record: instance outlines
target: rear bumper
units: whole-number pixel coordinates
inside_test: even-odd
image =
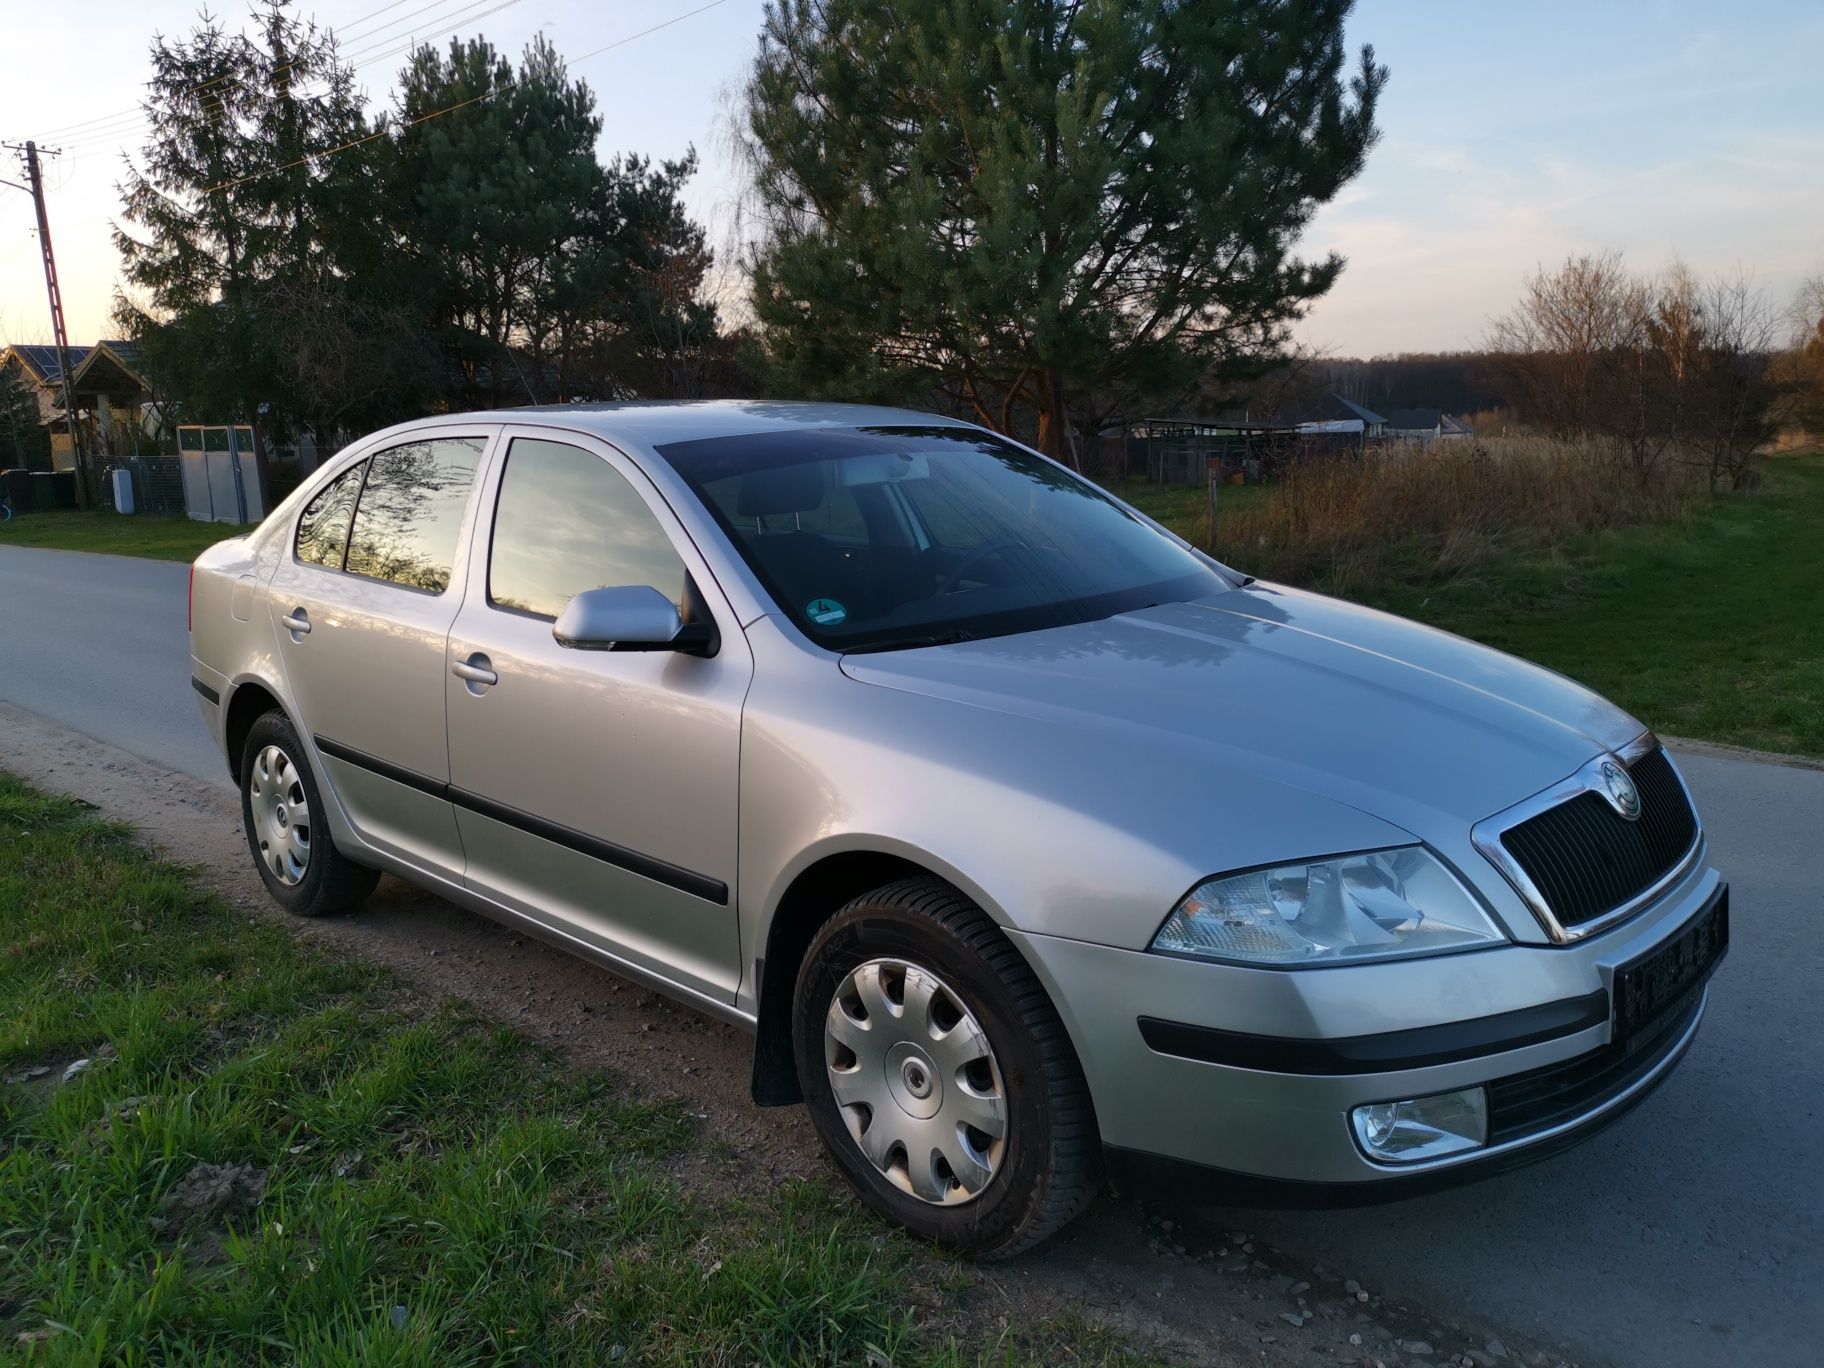
[[[1287,1204],[1375,1201],[1468,1180],[1545,1157],[1592,1135],[1644,1098],[1669,1075],[1694,1038],[1707,1000],[1707,988],[1696,986],[1626,1047],[1612,1039],[1611,1005],[1617,972],[1672,941],[1727,891],[1701,859],[1656,904],[1628,923],[1569,946],[1523,946],[1353,967],[1288,971],[1223,966],[1014,933],[1070,1030],[1090,1087],[1111,1169],[1118,1174],[1187,1166],[1211,1187]],[[1357,1141],[1349,1117],[1356,1106],[1476,1087],[1488,1087],[1491,1134],[1481,1149],[1419,1163],[1391,1164],[1370,1158]]]
[[[191,659],[191,686],[204,728],[214,744],[226,756],[225,732],[226,704],[233,685],[226,675],[206,664],[193,653]],[[228,765],[232,774],[235,767],[231,758]]]

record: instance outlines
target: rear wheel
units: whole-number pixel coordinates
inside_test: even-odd
[[[794,1044],[800,1081],[815,1125],[844,1175],[871,1207],[917,1234],[981,1258],[1003,1258],[1045,1239],[1089,1203],[1100,1185],[1100,1152],[1094,1115],[1078,1062],[1050,1001],[1020,956],[980,910],[950,887],[932,879],[888,885],[853,901],[819,931],[799,972],[794,1010]]]
[[[271,896],[288,910],[302,916],[318,916],[344,910],[364,900],[378,883],[379,871],[349,861],[337,848],[322,817],[324,803],[300,741],[284,713],[275,709],[255,720],[243,745],[240,769],[244,826],[252,855]]]

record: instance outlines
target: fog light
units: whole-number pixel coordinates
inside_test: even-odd
[[[1370,1157],[1385,1163],[1414,1163],[1482,1147],[1487,1141],[1487,1108],[1484,1088],[1476,1087],[1427,1097],[1367,1105],[1353,1109],[1352,1121],[1357,1138]]]

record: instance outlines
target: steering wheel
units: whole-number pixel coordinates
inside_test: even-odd
[[[937,595],[942,596],[953,592],[969,572],[990,559],[1021,548],[1021,543],[1011,538],[996,538],[980,544],[967,553],[937,589]]]

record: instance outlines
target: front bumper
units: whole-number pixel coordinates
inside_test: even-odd
[[[1624,925],[1568,946],[1523,946],[1357,966],[1285,970],[1218,965],[1015,933],[1073,1036],[1094,1099],[1104,1143],[1117,1175],[1169,1161],[1203,1169],[1222,1186],[1278,1202],[1378,1200],[1532,1161],[1585,1138],[1645,1097],[1672,1069],[1694,1037],[1708,996],[1701,986],[1623,1048],[1614,1036],[1610,1005],[1617,972],[1675,938],[1727,890],[1701,857],[1657,903]],[[1479,1149],[1418,1164],[1373,1161],[1358,1145],[1348,1118],[1356,1106],[1477,1086],[1490,1086],[1490,1143]]]

